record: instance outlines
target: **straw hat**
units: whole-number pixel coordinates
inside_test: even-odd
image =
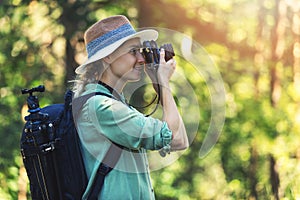
[[[97,22],[88,29],[85,33],[84,37],[88,58],[84,63],[74,71],[78,74],[82,74],[86,65],[90,63],[94,62],[105,57],[109,55],[113,52],[125,42],[130,39],[135,38],[140,38],[141,42],[148,40],[156,40],[158,36],[158,32],[152,29],[144,30],[136,32],[129,21],[125,16],[121,15],[118,15],[106,18]]]

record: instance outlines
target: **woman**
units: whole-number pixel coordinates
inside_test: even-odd
[[[176,61],[172,59],[166,62],[164,58],[164,49],[160,53],[160,62],[157,74],[157,80],[161,87],[161,103],[163,107],[163,120],[146,117],[126,103],[122,92],[125,85],[130,82],[139,80],[145,65],[145,61],[142,55],[137,49],[141,47],[141,42],[145,40],[157,40],[158,33],[153,30],[135,31],[126,17],[119,15],[107,18],[97,22],[86,31],[85,38],[88,60],[76,69],[78,77],[74,85],[75,97],[95,92],[100,92],[105,95],[96,95],[89,99],[84,105],[77,120],[77,127],[81,142],[86,171],[89,178],[89,184],[82,199],[86,199],[91,191],[91,185],[97,175],[96,171],[112,143],[122,146],[123,151],[115,167],[106,177],[99,199],[154,199],[154,193],[150,181],[146,150],[157,150],[164,149],[164,151],[181,150],[188,147],[188,141],[183,123],[170,90],[169,81],[176,68]],[[150,78],[154,81],[155,72],[145,68]]]

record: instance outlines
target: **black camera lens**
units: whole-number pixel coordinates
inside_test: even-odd
[[[160,50],[162,47],[165,51],[165,60],[167,61],[171,59],[175,54],[173,49],[172,44],[164,44],[159,48],[158,49],[157,43],[153,40],[149,41],[144,41],[143,44],[143,48],[142,53],[145,60],[146,64],[151,64],[155,66],[159,64],[160,60]]]

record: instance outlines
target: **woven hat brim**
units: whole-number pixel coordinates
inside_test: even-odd
[[[84,73],[85,66],[96,61],[101,59],[111,54],[112,53],[125,42],[130,39],[135,38],[140,38],[141,42],[148,40],[153,40],[155,41],[158,37],[158,33],[156,30],[150,29],[146,29],[148,30],[143,30],[129,36],[123,38],[106,47],[102,49],[97,52],[87,60],[81,65],[80,66],[76,68],[75,72],[76,74],[80,74]]]

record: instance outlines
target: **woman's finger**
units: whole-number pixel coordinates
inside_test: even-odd
[[[175,59],[171,59],[165,63],[168,64],[173,68],[176,68],[176,63]]]
[[[165,58],[165,50],[162,48],[160,51],[160,63],[166,63]]]

